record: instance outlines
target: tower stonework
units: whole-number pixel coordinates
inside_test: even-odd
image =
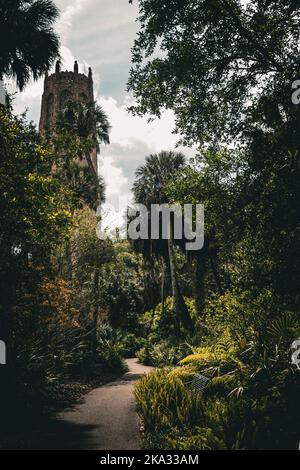
[[[73,100],[77,101],[90,102],[94,102],[94,96],[92,70],[89,67],[88,77],[84,74],[79,73],[78,63],[75,61],[73,72],[69,71],[62,71],[59,60],[56,64],[55,73],[50,76],[46,75],[44,83],[44,92],[42,98],[41,113],[39,129],[41,135],[45,135],[47,130],[48,129],[55,124],[58,114],[60,110],[68,100]],[[97,151],[96,149],[91,153],[91,158],[96,175],[98,174],[97,155]]]

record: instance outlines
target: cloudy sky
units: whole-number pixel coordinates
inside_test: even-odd
[[[131,6],[127,0],[55,0],[61,12],[57,28],[61,38],[62,47],[63,69],[73,70],[74,59],[78,60],[82,72],[87,71],[88,66],[92,66],[94,77],[96,99],[108,114],[112,127],[110,146],[102,147],[100,170],[106,181],[107,189],[107,201],[111,204],[117,205],[120,196],[124,198],[130,198],[135,169],[143,162],[146,155],[163,150],[171,150],[175,148],[177,137],[171,134],[174,124],[172,112],[166,112],[161,119],[149,124],[146,118],[133,117],[126,111],[128,104],[132,102],[132,98],[126,92],[126,85],[128,78],[130,66],[130,52],[138,27],[136,20],[137,14],[137,0]],[[24,92],[18,94],[15,100],[15,110],[19,113],[28,108],[28,117],[38,123],[40,112],[41,97],[43,89],[43,80],[28,86]],[[190,149],[186,154],[191,155]]]

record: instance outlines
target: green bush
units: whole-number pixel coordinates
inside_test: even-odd
[[[203,405],[201,399],[198,394],[190,389],[185,387],[182,381],[178,378],[170,376],[168,369],[162,369],[153,371],[139,381],[135,388],[135,394],[138,411],[142,418],[146,429],[156,433],[162,432],[172,428],[184,428],[187,426],[194,426],[200,423],[203,415]]]
[[[146,341],[144,347],[137,352],[137,356],[139,360],[142,364],[156,367],[173,366],[177,364],[184,357],[191,351],[191,347],[187,343],[175,344],[174,345],[175,339],[172,345],[171,340],[167,341],[168,340],[161,341],[157,343],[154,343],[150,340]]]
[[[176,338],[178,335],[178,327],[173,310],[173,297],[168,297],[165,301],[165,307],[163,312],[162,302],[160,303],[153,309],[144,313],[140,318],[139,322],[143,329],[145,335],[150,336],[158,342],[158,341],[172,337]],[[185,302],[191,316],[195,321],[197,316],[196,303],[194,299],[185,297]]]
[[[195,391],[176,374],[170,369],[154,370],[138,382],[135,388],[135,395],[138,411],[145,427],[146,437],[146,445],[153,449],[199,450],[210,449],[226,449],[226,443],[223,437],[222,418],[225,414],[225,405],[218,401],[205,401],[202,395]]]
[[[179,361],[192,352],[190,343],[196,342],[198,345],[199,339],[191,338],[186,338],[186,341],[178,337],[178,327],[173,310],[173,297],[168,297],[165,301],[165,305],[164,312],[161,302],[153,310],[145,312],[140,318],[139,322],[145,338],[144,344],[137,352],[137,356],[142,364],[158,367],[171,366],[177,365]],[[188,298],[184,298],[190,313],[194,320],[196,319],[196,303],[194,299]]]
[[[272,291],[264,290],[256,296],[240,289],[234,289],[221,295],[208,296],[203,316],[197,319],[195,336],[184,341],[176,336],[176,329],[172,312],[172,299],[167,299],[165,314],[159,304],[154,312],[145,312],[141,321],[147,340],[137,354],[143,364],[166,368],[154,372],[138,383],[135,393],[139,411],[145,426],[145,445],[152,449],[196,450],[211,449],[297,449],[299,438],[300,409],[297,405],[300,389],[300,374],[291,364],[291,344],[300,334],[300,324],[298,316],[281,305]],[[205,374],[210,380],[202,395],[190,389],[195,373]],[[193,301],[188,308],[193,312]]]
[[[121,354],[122,350],[121,345],[122,336],[119,330],[114,330],[109,324],[105,323],[99,323],[97,331],[97,361],[99,365],[103,367],[107,371],[125,371],[126,367]]]
[[[122,356],[126,358],[132,358],[137,356],[138,351],[142,348],[146,341],[144,338],[138,337],[135,334],[131,333],[126,333],[122,335],[122,337],[120,347]]]
[[[144,421],[146,436],[146,445],[151,448],[184,450],[223,449],[295,449],[299,438],[298,425],[300,418],[300,410],[296,403],[300,392],[300,378],[298,373],[290,367],[282,368],[281,360],[274,358],[269,368],[253,369],[238,359],[236,349],[229,345],[227,349],[219,343],[217,345],[199,349],[197,353],[182,360],[179,367],[156,370],[144,378],[137,384],[135,392],[139,413]],[[194,374],[199,371],[206,374],[211,380],[202,394],[196,392],[191,389],[191,384]]]

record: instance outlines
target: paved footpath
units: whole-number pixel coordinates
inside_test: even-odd
[[[81,404],[77,405],[72,409],[57,414],[43,440],[47,449],[63,449],[68,450],[72,449],[95,450],[139,450],[141,446],[138,418],[136,413],[133,392],[134,383],[144,374],[152,369],[138,363],[137,359],[128,359],[127,364],[130,371],[116,381],[93,390],[85,396]]]

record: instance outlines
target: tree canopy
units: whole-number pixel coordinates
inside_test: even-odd
[[[211,145],[230,141],[238,136],[250,117],[256,110],[262,97],[278,89],[284,90],[291,105],[290,99],[292,82],[296,79],[299,68],[299,1],[295,0],[270,1],[264,0],[242,1],[238,0],[139,0],[140,31],[133,47],[132,58],[133,62],[128,87],[134,94],[137,104],[131,108],[134,113],[142,114],[149,113],[158,117],[164,108],[175,110],[176,128],[186,142],[207,142]],[[272,109],[279,113],[280,100],[272,105]]]

